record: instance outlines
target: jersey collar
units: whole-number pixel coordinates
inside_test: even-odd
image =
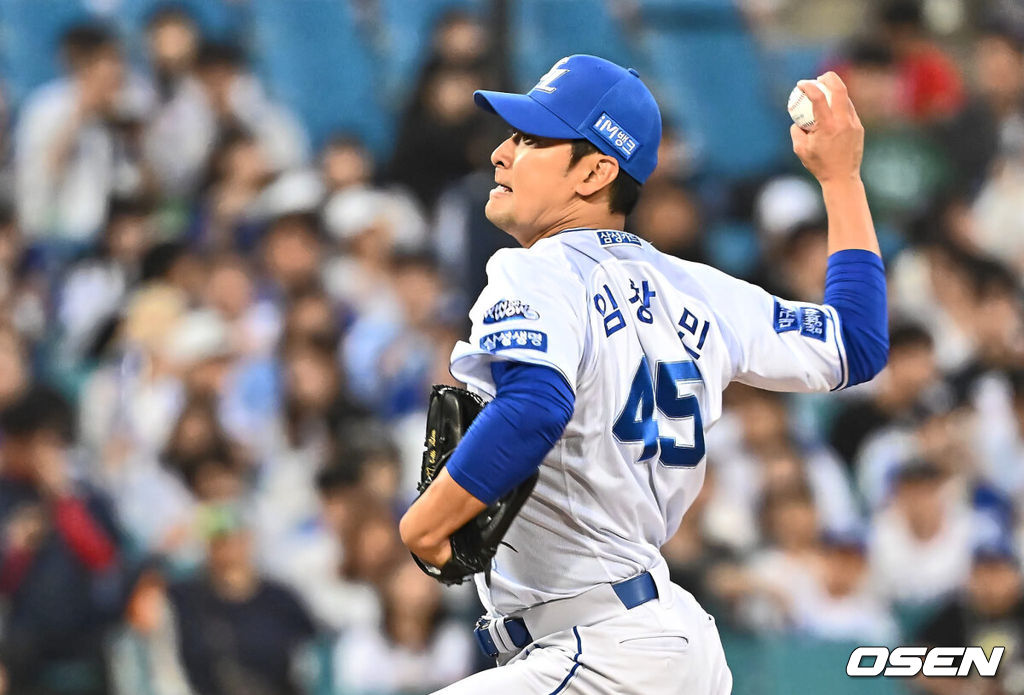
[[[583,231],[603,231],[599,228],[575,227],[562,230],[551,236],[557,236],[568,232]]]

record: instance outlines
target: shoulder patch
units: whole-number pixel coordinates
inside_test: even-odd
[[[596,232],[599,243],[603,246],[618,244],[629,244],[639,246],[643,245],[640,238],[633,234],[624,231],[608,230],[601,230]]]
[[[526,349],[547,352],[547,336],[545,332],[521,329],[508,329],[483,336],[479,342],[480,348],[490,353],[494,353],[508,349]]]
[[[520,319],[535,320],[539,319],[539,313],[530,307],[530,305],[518,299],[502,299],[489,308],[483,315],[483,324],[492,324],[515,319]]]

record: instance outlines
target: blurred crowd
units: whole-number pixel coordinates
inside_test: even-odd
[[[469,629],[480,609],[472,589],[445,591],[417,570],[398,540],[396,520],[415,496],[429,384],[453,382],[446,365],[453,343],[467,332],[466,310],[485,283],[485,259],[511,242],[482,217],[493,180],[487,158],[505,131],[473,107],[472,90],[498,84],[503,66],[493,37],[475,15],[455,11],[439,19],[417,83],[403,102],[391,156],[376,158],[356,133],[339,132],[314,148],[300,119],[262,85],[243,43],[212,43],[187,11],[172,3],[152,11],[145,26],[146,62],[129,61],[121,37],[99,22],[69,27],[59,45],[64,74],[3,111],[0,150],[0,694],[270,695],[305,692],[362,695],[423,694],[484,667]],[[884,1],[822,61],[845,79],[867,132],[863,172],[887,262],[892,328],[890,365],[875,381],[837,395],[792,397],[735,385],[727,391],[724,416],[709,434],[708,482],[664,552],[676,581],[696,595],[730,633],[867,644],[1004,645],[1002,678],[979,693],[1024,693],[1024,305],[1024,10],[1007,1],[972,19],[965,48],[938,40],[920,3]],[[659,166],[627,228],[683,259],[719,263],[712,227],[722,215],[745,217],[756,231],[756,256],[745,275],[783,298],[822,301],[827,224],[817,188],[795,162],[755,181],[712,182],[690,158],[685,129],[667,121]],[[753,35],[770,42],[787,2],[745,4]],[[957,692],[923,681],[928,693]]]

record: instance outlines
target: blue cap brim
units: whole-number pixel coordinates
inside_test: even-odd
[[[520,131],[541,137],[559,139],[582,139],[583,137],[579,132],[528,95],[482,90],[474,91],[474,100],[478,107],[497,115],[513,128]]]

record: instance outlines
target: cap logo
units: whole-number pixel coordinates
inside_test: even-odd
[[[555,92],[557,88],[551,85],[553,82],[568,72],[570,70],[559,67],[564,64],[570,58],[566,57],[557,62],[546,74],[542,76],[538,82],[530,91],[538,90],[549,94]]]
[[[593,130],[619,152],[622,157],[628,161],[633,155],[639,145],[636,139],[623,129],[606,113],[602,113],[592,126]]]

